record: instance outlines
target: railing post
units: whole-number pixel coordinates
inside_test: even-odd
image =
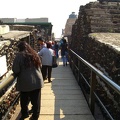
[[[80,84],[80,61],[78,61],[78,84]]]
[[[69,49],[68,53],[69,59],[69,64],[72,70],[72,53]]]
[[[96,84],[96,74],[93,72],[91,72],[91,80],[90,87],[91,85],[90,90],[90,94],[89,103],[92,114],[94,115],[95,103],[95,97],[94,93]]]

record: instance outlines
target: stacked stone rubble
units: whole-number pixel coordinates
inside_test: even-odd
[[[16,41],[8,40],[3,40],[5,41],[0,41],[0,54],[1,52],[0,56],[6,55],[7,65],[7,69],[8,71],[11,70],[12,65],[15,53],[16,49],[15,51],[16,47],[15,47],[17,42]]]
[[[111,75],[111,71],[110,67],[112,62],[115,61],[118,55],[117,55],[116,51],[114,51],[116,55],[114,55],[113,54],[112,59],[109,58],[112,58],[108,56],[109,51],[111,51],[111,48],[106,46],[105,44],[103,48],[101,46],[102,43],[98,43],[96,39],[94,42],[95,37],[93,40],[90,36],[89,38],[89,33],[120,33],[120,5],[117,4],[117,2],[105,2],[101,4],[98,2],[90,2],[84,6],[80,6],[78,18],[73,26],[72,31],[72,38],[71,42],[70,47],[87,60],[91,63],[93,64],[98,63],[104,68],[105,68],[108,73],[109,74]],[[96,54],[100,54],[97,60]],[[111,76],[112,78],[115,78],[116,74]],[[99,63],[98,59],[101,58],[100,60],[102,60]],[[91,53],[93,49],[95,50],[93,51],[95,52]],[[113,35],[112,35],[112,37],[117,37]],[[98,48],[102,50],[98,51]],[[106,35],[109,37],[110,34]],[[103,38],[101,39],[105,39],[107,38]],[[88,46],[89,44],[89,47],[85,47]],[[113,80],[117,81],[116,79]],[[108,51],[108,53],[105,52]],[[84,55],[83,53],[84,50]],[[117,67],[120,65],[116,66]],[[113,56],[117,56],[115,57]],[[109,64],[108,62],[109,60]]]
[[[39,50],[38,45],[38,40],[37,40],[39,36],[38,34],[38,30],[33,28],[32,26],[26,26],[20,25],[12,27],[11,26],[11,31],[5,34],[2,34],[0,37],[0,57],[5,56],[6,56],[7,72],[3,74],[5,75],[0,76],[0,83],[6,82],[9,78],[12,73],[12,69],[13,61],[17,52],[18,52],[17,45],[18,45],[20,41],[26,41],[31,47],[37,51]],[[13,83],[9,82],[8,83],[8,84],[2,89],[0,89],[0,120],[5,119],[10,119],[12,115],[15,111],[17,103],[18,105],[19,96],[19,92],[17,92],[15,88],[16,88],[15,85],[16,82],[14,81]],[[0,66],[1,67],[0,69],[2,69],[2,66]],[[0,87],[1,88],[1,85]]]
[[[3,88],[2,92],[1,90],[0,93],[0,118],[1,120],[4,119],[4,118],[12,104],[13,104],[13,107],[14,105],[13,109],[10,110],[9,113],[5,119],[9,119],[15,111],[15,106],[18,104],[14,101],[17,99],[18,93],[17,94],[15,88],[12,84],[12,87],[11,84],[8,84],[7,87]],[[9,39],[7,40],[0,41],[0,57],[4,56],[4,55],[6,56],[7,72],[5,74],[0,77],[0,83],[5,82],[6,79],[9,78],[10,74],[12,74],[12,70],[11,72],[13,60],[15,56],[17,51],[16,46],[18,42],[19,41],[14,41]],[[0,69],[2,69],[3,66],[2,65]],[[11,87],[10,92],[9,90],[10,86]],[[12,88],[13,91],[11,91]],[[16,103],[14,104],[12,103]]]
[[[0,42],[0,57],[5,56],[6,56],[6,62],[7,68],[7,72],[3,74],[0,78],[0,84],[1,82],[0,87],[0,118],[1,120],[4,119],[10,119],[12,115],[13,113],[14,115],[16,105],[18,104],[19,93],[16,91],[15,82],[16,84],[15,79],[13,83],[9,82],[2,88],[4,89],[1,89],[4,82],[8,81],[9,78],[12,73],[12,69],[13,61],[17,52],[18,52],[17,45],[18,45],[20,41],[24,41],[28,42],[29,40],[29,35],[28,33],[30,32],[21,32],[21,35],[19,31],[19,36],[17,32],[13,32],[12,35],[12,36],[16,35],[15,36],[14,38],[4,38],[11,34],[12,33],[8,33],[8,35],[1,35],[5,37],[1,37]],[[0,69],[3,69],[1,68],[6,66],[4,66],[0,66],[1,67]]]

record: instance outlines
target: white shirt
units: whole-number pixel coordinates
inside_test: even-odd
[[[54,54],[54,50],[53,50],[50,48],[43,48],[39,51],[41,52],[38,52],[38,55],[42,57],[42,65],[45,65],[52,66],[52,57]]]

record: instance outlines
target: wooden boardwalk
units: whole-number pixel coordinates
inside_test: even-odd
[[[94,120],[94,118],[91,113],[87,103],[81,90],[69,66],[70,65],[68,65],[64,67],[62,64],[61,58],[59,58],[58,63],[59,61],[59,65],[57,68],[53,68],[52,75],[52,83],[48,83],[48,82],[49,81],[45,80],[44,88],[42,88],[41,109],[40,116],[39,115],[39,120]],[[12,120],[19,120],[20,114],[20,107],[18,104],[15,115],[10,119]],[[29,108],[31,108],[31,105],[29,105]],[[29,120],[29,118],[24,119],[27,120]]]

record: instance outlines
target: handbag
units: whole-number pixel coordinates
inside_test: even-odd
[[[52,56],[52,68],[54,68],[58,67],[57,61],[57,57],[56,56]]]

